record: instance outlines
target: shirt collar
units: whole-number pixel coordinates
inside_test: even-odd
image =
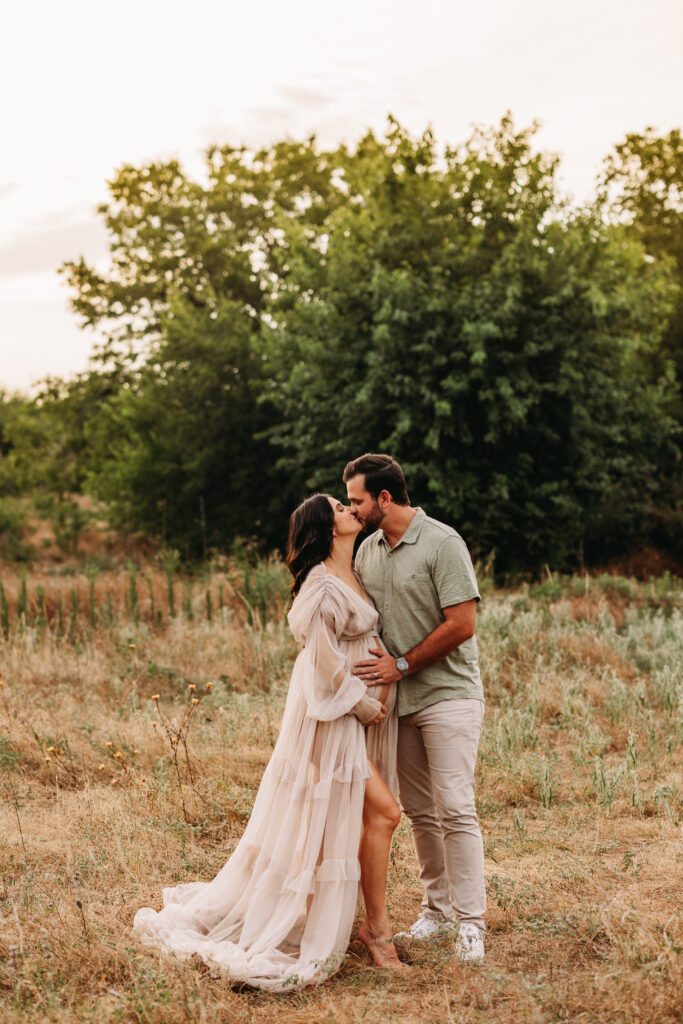
[[[426,514],[420,506],[415,509],[416,513],[408,527],[403,535],[399,540],[392,550],[396,550],[403,543],[411,544],[416,542],[420,534],[424,522],[426,518]],[[388,548],[389,545],[384,532],[381,528],[377,530],[377,538],[376,543],[379,545],[385,542]]]

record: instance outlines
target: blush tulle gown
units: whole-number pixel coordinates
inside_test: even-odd
[[[133,927],[143,943],[184,958],[197,954],[207,963],[224,971],[231,980],[274,991],[287,991],[322,982],[339,968],[349,941],[358,899],[359,856],[365,783],[370,774],[369,757],[393,793],[397,793],[395,686],[390,688],[387,717],[380,724],[364,729],[363,724],[377,715],[379,688],[369,688],[349,671],[355,662],[368,656],[368,648],[379,646],[376,609],[320,563],[311,570],[292,605],[288,620],[295,637],[302,647],[293,669],[279,738],[263,777],[246,830],[229,860],[211,882],[192,882],[163,890],[163,910],[143,908],[136,913]]]

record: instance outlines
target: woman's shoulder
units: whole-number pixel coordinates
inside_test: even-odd
[[[326,589],[326,569],[321,561],[315,565],[308,571],[304,580],[294,598],[289,616],[291,622],[291,617],[312,612],[323,597]]]
[[[348,616],[348,604],[342,589],[333,585],[331,576],[327,571],[324,563],[320,562],[311,568],[295,598],[288,616],[290,625],[295,632],[302,632],[319,612],[331,627],[339,629]]]
[[[327,576],[327,571],[324,562],[320,561],[311,567],[304,582],[304,586],[307,583],[321,582],[325,580]]]
[[[326,583],[327,573],[323,562],[319,562],[310,568],[295,598],[295,602],[301,598],[305,598],[315,592],[323,590]]]

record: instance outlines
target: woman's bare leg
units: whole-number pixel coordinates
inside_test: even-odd
[[[388,865],[392,836],[400,820],[400,808],[370,761],[373,775],[366,782],[365,799],[363,811],[363,833],[359,850],[359,857],[361,869],[361,884],[365,903],[366,917],[359,931],[359,938],[368,948],[376,964],[400,969],[404,966],[399,961],[392,940],[392,931],[386,909],[386,888]]]

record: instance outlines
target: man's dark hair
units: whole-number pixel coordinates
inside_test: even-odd
[[[410,503],[405,479],[401,466],[390,456],[385,454],[367,453],[347,464],[343,474],[343,479],[345,483],[357,475],[363,475],[365,479],[365,488],[376,501],[382,489],[388,491],[395,503],[404,506]]]

